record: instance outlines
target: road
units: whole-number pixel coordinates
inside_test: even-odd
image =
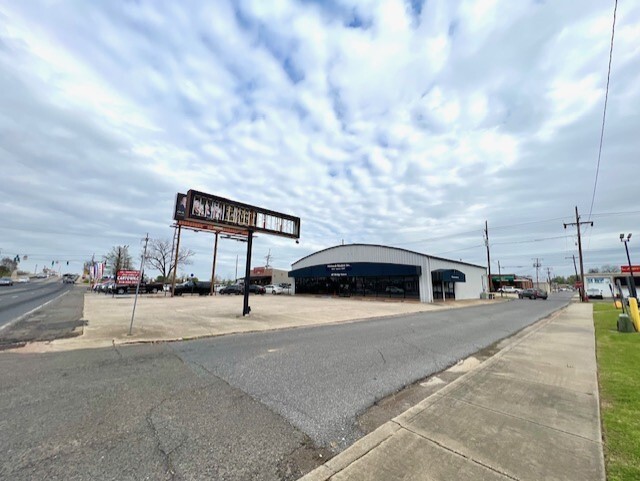
[[[493,305],[326,326],[230,336],[181,343],[144,345],[43,354],[0,353],[0,472],[0,479],[26,480],[31,479],[160,479],[293,480],[322,463],[334,452],[339,451],[363,434],[356,429],[356,416],[377,400],[513,333],[567,304],[567,295],[545,301],[516,301]]]
[[[373,320],[362,322],[274,332],[227,336],[171,345],[184,361],[222,379],[266,405],[311,437],[316,444],[341,451],[363,435],[356,426],[356,416],[377,401],[426,376],[435,373],[517,331],[567,304],[572,294],[558,294],[545,301],[517,300],[507,303]]]
[[[37,279],[25,284],[16,283],[12,286],[0,286],[0,330],[13,320],[55,298],[72,288],[72,284],[63,284],[60,279]]]

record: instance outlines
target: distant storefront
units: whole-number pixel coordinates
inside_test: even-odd
[[[295,262],[289,275],[294,281],[295,294],[304,294],[409,299],[431,302],[452,299],[478,299],[486,284],[486,269],[481,266],[435,257],[407,250],[384,246],[363,244],[351,244],[332,247],[310,255]]]

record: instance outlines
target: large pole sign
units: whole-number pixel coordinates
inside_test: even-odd
[[[223,229],[231,227],[246,232],[260,232],[297,239],[300,237],[300,218],[293,216],[261,208],[189,189],[187,196],[187,208],[185,219],[219,227]]]
[[[173,297],[175,290],[175,275],[177,267],[180,238],[180,231],[182,227],[194,230],[214,231],[216,235],[216,244],[214,248],[214,259],[211,288],[214,289],[215,275],[215,263],[217,248],[217,237],[219,233],[229,234],[244,238],[246,235],[247,247],[243,315],[248,315],[251,310],[249,306],[249,293],[253,232],[259,232],[296,239],[296,243],[300,237],[300,218],[231,200],[213,195],[193,190],[189,190],[186,194],[177,193],[174,211],[174,219],[178,228],[177,241],[173,271],[172,292]]]

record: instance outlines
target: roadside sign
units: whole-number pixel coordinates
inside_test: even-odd
[[[117,273],[117,280],[118,284],[127,285],[137,285],[140,277],[140,271],[136,270],[119,270]]]
[[[630,268],[630,266],[633,271],[633,273],[640,273],[640,265],[633,265],[631,266],[627,265],[625,266],[621,266],[621,273],[627,273],[627,274],[631,272]]]

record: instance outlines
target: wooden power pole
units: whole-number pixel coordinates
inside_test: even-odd
[[[563,223],[565,230],[569,226],[576,226],[577,230],[578,244],[579,255],[580,273],[580,291],[581,301],[584,302],[586,301],[584,281],[584,277],[583,256],[581,242],[581,235],[580,226],[583,224],[588,224],[593,227],[593,221],[588,221],[580,222],[580,218],[577,206],[575,207],[576,223]]]

